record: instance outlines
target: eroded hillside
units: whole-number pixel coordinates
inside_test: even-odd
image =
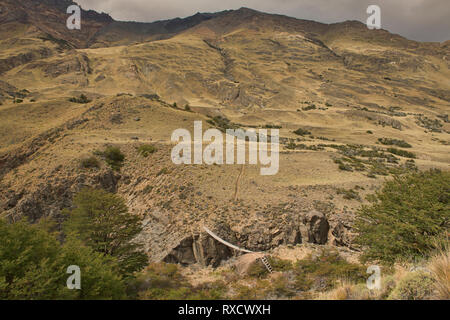
[[[206,225],[231,242],[254,251],[270,250],[284,244],[313,243],[352,247],[351,225],[354,212],[385,178],[393,174],[434,167],[447,170],[450,164],[449,151],[450,72],[448,43],[417,43],[382,30],[369,30],[360,22],[347,22],[329,25],[242,9],[150,24],[116,23],[109,16],[89,13],[81,31],[65,30],[65,14],[47,4],[29,0],[0,2],[0,78],[0,211],[13,220],[28,216],[33,222],[47,215],[61,220],[61,209],[70,207],[73,195],[84,186],[102,187],[124,196],[132,213],[145,217],[145,229],[141,237],[152,260],[190,264],[195,262],[216,265],[234,253],[205,235],[201,227]],[[207,127],[280,128],[280,170],[276,176],[260,176],[258,166],[216,165],[175,166],[170,159],[172,131],[181,127],[193,131],[194,121],[201,121]],[[120,171],[114,171],[97,155],[108,146],[119,147],[126,157]],[[85,168],[79,163],[92,155],[101,161],[100,168]],[[157,150],[145,157],[138,151],[141,145],[153,145]],[[82,94],[88,98],[84,101],[68,100]],[[55,19],[43,19],[50,14]]]

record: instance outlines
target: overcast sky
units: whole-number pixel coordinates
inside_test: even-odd
[[[368,5],[373,4],[379,5],[381,9],[382,28],[402,35],[410,39],[422,41],[443,41],[450,40],[450,0],[248,0],[244,1],[234,0],[75,0],[85,9],[93,9],[97,11],[108,13],[117,20],[127,20],[147,22],[189,16],[198,12],[213,12],[243,7],[247,7],[269,13],[283,14],[302,19],[308,19],[326,23],[340,22],[347,20],[358,20],[365,23],[368,16],[366,12]]]

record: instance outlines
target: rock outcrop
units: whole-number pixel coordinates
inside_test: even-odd
[[[200,265],[207,266],[218,267],[221,262],[230,258],[235,255],[234,250],[217,241],[206,234],[200,234],[202,235],[190,236],[180,241],[179,245],[172,250],[164,259],[163,261],[169,263],[178,263],[184,265],[199,263]]]
[[[320,244],[325,244],[328,239],[328,232],[330,228],[328,221],[326,217],[323,213],[316,211],[311,211],[302,216],[302,223],[303,223],[300,227],[301,237],[304,242]]]
[[[293,224],[274,229],[268,228],[266,224],[257,225],[242,232],[233,232],[229,227],[221,225],[217,230],[222,239],[244,249],[259,252],[266,251],[277,247],[281,245],[293,245],[303,243],[325,244],[328,240],[328,235],[330,227],[327,218],[323,213],[316,211],[309,212],[300,214],[297,220]],[[206,233],[202,233],[198,235],[192,235],[182,239],[163,259],[164,262],[186,265],[198,263],[204,266],[211,266],[215,267],[219,266],[221,262],[242,253],[234,249],[228,247],[214,239]]]

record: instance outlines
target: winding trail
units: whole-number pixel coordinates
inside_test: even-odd
[[[236,201],[238,200],[239,190],[240,181],[244,173],[245,168],[245,164],[243,164],[241,168],[241,170],[237,178],[235,187],[235,191],[233,199],[233,201],[237,202]]]

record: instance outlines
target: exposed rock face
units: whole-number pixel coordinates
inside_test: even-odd
[[[202,235],[191,236],[182,240],[177,247],[176,247],[165,257],[163,261],[169,263],[178,263],[184,265],[198,263],[204,266],[209,266],[218,267],[222,261],[229,259],[234,255],[233,250],[212,238],[206,234],[200,234]]]
[[[189,236],[183,239],[169,252],[163,260],[164,262],[173,263],[179,263],[185,265],[198,263],[204,266],[211,266],[215,267],[219,266],[221,262],[228,259],[237,254],[237,252],[214,239],[206,233],[197,234]],[[236,243],[235,235],[228,225],[220,224],[216,226],[217,234],[223,239],[232,243]]]
[[[239,233],[235,233],[227,226],[220,225],[218,229],[219,237],[242,248],[258,252],[269,250],[279,246],[288,244],[293,245],[303,243],[325,244],[328,240],[328,234],[330,227],[327,218],[323,213],[316,211],[312,211],[301,214],[296,221],[289,225],[273,229],[264,224],[256,225]],[[205,233],[198,235],[190,236],[181,240],[170,252],[163,260],[164,262],[175,263],[179,263],[185,265],[198,263],[204,266],[210,266],[217,267],[221,262],[230,258],[235,255],[241,253],[228,247],[217,241]]]
[[[183,265],[192,264],[196,263],[197,261],[194,254],[194,240],[191,236],[180,241],[179,245],[172,250],[164,259],[163,261],[169,263],[178,263]]]
[[[33,191],[29,192],[22,191],[18,193],[11,190],[7,191],[0,198],[0,209],[3,209],[12,220],[16,220],[25,217],[31,222],[35,222],[44,216],[55,218],[58,222],[62,209],[71,207],[73,195],[80,191],[84,187],[101,188],[111,192],[115,192],[120,178],[119,174],[107,169],[91,175],[82,174],[75,177],[70,177],[55,179],[49,178],[48,182],[39,184]]]
[[[306,242],[320,244],[325,244],[328,239],[329,224],[327,219],[324,214],[317,211],[310,211],[304,215],[302,221],[304,224],[300,226],[301,236],[305,243]]]
[[[281,245],[293,245],[303,243],[325,244],[328,240],[328,234],[330,227],[327,218],[323,213],[316,211],[310,211],[308,212],[302,212],[292,213],[286,222],[282,224],[273,221],[254,224],[244,228],[240,233],[236,235],[239,243],[245,244],[246,248],[253,251],[266,251]]]
[[[35,50],[24,53],[22,53],[4,59],[0,59],[0,74],[1,74],[18,66],[37,60],[49,57],[53,54],[51,50],[47,48],[42,48]]]
[[[342,222],[338,222],[332,229],[330,242],[334,245],[337,246],[342,246],[350,248],[353,248],[352,244],[353,240],[356,235],[355,233],[351,231],[351,226],[348,224]]]

